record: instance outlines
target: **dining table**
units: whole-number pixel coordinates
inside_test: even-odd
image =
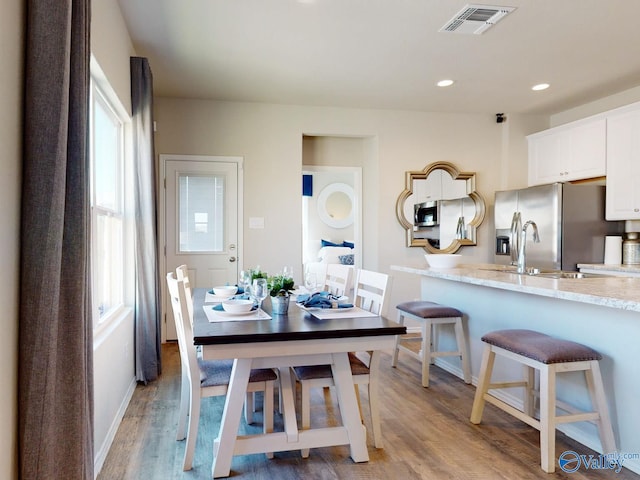
[[[292,300],[285,315],[272,314],[270,300],[265,300],[255,319],[241,319],[218,312],[212,315],[215,305],[207,302],[212,298],[205,288],[196,288],[193,297],[194,310],[193,321],[194,343],[201,347],[203,359],[234,359],[233,366],[218,435],[214,442],[212,473],[214,478],[226,477],[230,475],[233,456],[343,445],[349,445],[351,458],[355,463],[367,462],[369,458],[366,441],[366,429],[362,423],[347,352],[369,351],[372,355],[371,377],[375,384],[380,351],[393,349],[396,335],[405,334],[407,328],[382,316],[372,314],[358,308],[323,310],[303,309]],[[299,430],[296,417],[295,386],[290,369],[294,366],[331,364],[341,419],[341,425]],[[238,435],[241,417],[250,371],[256,368],[272,368],[278,371],[283,423],[283,430],[251,435]]]

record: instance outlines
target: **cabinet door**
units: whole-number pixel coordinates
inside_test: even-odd
[[[607,149],[606,212],[606,220],[623,220],[640,219],[640,110],[609,116],[607,120]]]
[[[599,177],[605,175],[606,167],[606,120],[602,118],[560,127],[528,137],[529,145],[529,186]]]
[[[530,186],[552,183],[561,181],[566,170],[566,165],[568,158],[568,152],[569,144],[568,137],[561,132],[549,132],[528,138],[529,155],[528,162],[528,182]]]
[[[569,156],[564,181],[598,177],[605,175],[606,169],[606,119],[603,118],[579,125],[568,130],[569,136]]]
[[[449,174],[439,169],[431,172],[426,179],[425,184],[424,197],[424,201],[436,201],[442,199],[442,174],[448,175]]]
[[[467,184],[466,180],[454,180],[448,172],[442,171],[442,200],[450,200],[467,198]]]

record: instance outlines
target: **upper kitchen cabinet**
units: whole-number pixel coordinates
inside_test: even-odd
[[[530,186],[559,182],[563,182],[604,176],[606,169],[606,121],[604,117],[583,120],[567,124],[527,136],[529,153],[528,160],[528,182]]]
[[[467,197],[467,184],[465,181],[452,178],[451,174],[445,170],[435,169],[429,173],[425,179],[414,179],[413,188],[413,193],[415,196],[416,203],[432,201],[449,200],[458,199]]]
[[[636,220],[640,218],[640,107],[636,107],[630,110],[620,109],[618,113],[611,113],[607,118],[607,145],[606,214],[606,220]]]

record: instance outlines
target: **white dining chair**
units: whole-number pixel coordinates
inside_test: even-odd
[[[176,276],[178,280],[183,282],[187,304],[188,311],[190,318],[193,318],[194,309],[193,304],[193,294],[189,274],[187,265],[183,264],[176,268]]]
[[[193,336],[192,319],[188,312],[186,294],[183,281],[177,279],[174,273],[170,271],[167,275],[168,290],[175,319],[183,374],[177,434],[177,440],[186,439],[183,470],[191,470],[193,462],[200,414],[200,404],[201,398],[226,395],[233,365],[233,360],[203,360],[197,357]],[[263,412],[263,429],[266,434],[273,430],[274,386],[278,375],[271,369],[255,369],[251,371],[247,391],[247,398],[254,391],[264,391]],[[251,419],[246,417],[251,414],[252,408],[245,404],[245,417],[249,424]]]
[[[347,296],[351,293],[352,285],[353,267],[348,265],[336,264],[328,264],[327,267],[324,282],[323,290],[337,296]]]
[[[379,352],[365,352],[369,356],[368,361],[363,361],[360,357],[364,352],[357,354],[351,351],[348,355],[361,417],[362,413],[359,391],[359,385],[368,385],[369,410],[373,432],[374,444],[376,448],[383,448],[377,393],[378,385]],[[382,315],[384,311],[385,303],[392,278],[386,274],[365,270],[358,270],[354,290],[354,305],[370,312]],[[302,429],[308,429],[310,425],[310,388],[334,387],[331,365],[294,366],[292,370],[295,378],[301,385],[301,421]],[[301,451],[303,457],[307,457],[309,453],[308,448]]]

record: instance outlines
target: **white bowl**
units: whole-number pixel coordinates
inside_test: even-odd
[[[213,291],[216,296],[223,297],[230,297],[236,294],[237,290],[237,286],[229,285],[225,285],[227,286],[217,286],[213,287]]]
[[[454,268],[459,265],[462,259],[462,254],[424,254],[425,258],[428,264],[432,268],[441,269],[450,268]]]
[[[229,313],[246,313],[251,311],[254,304],[253,300],[237,299],[227,300],[222,302],[222,306],[225,311]]]

